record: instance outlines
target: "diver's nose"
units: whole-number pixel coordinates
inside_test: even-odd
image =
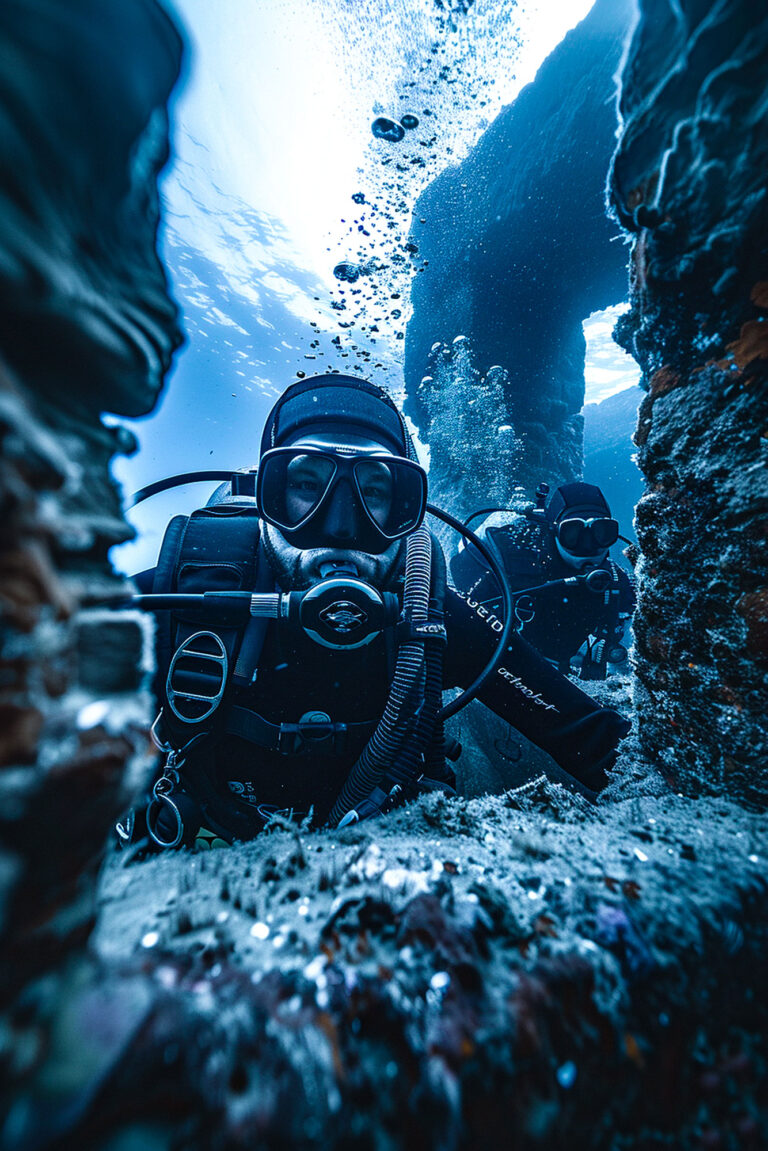
[[[327,536],[341,543],[346,543],[354,541],[359,531],[359,516],[360,512],[351,486],[345,481],[340,481],[331,494],[324,525]]]

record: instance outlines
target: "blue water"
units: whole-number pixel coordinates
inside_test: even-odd
[[[539,60],[589,8],[589,0],[519,6],[515,0],[479,0],[467,14],[449,18],[430,0],[317,0],[221,1],[215,11],[201,0],[175,0],[191,46],[186,86],[174,104],[174,160],[164,180],[164,223],[160,242],[188,341],[177,357],[158,408],[150,417],[130,424],[141,445],[134,458],[115,461],[114,472],[126,495],[161,477],[186,470],[243,467],[256,462],[261,426],[274,398],[302,371],[308,375],[333,368],[373,376],[397,393],[402,386],[403,333],[409,314],[409,284],[418,264],[405,252],[414,202],[429,179],[466,153],[490,119],[532,75]],[[130,514],[140,538],[112,552],[115,564],[128,574],[153,564],[167,519],[203,503],[208,490],[198,486],[165,493]],[[420,122],[397,144],[374,138],[370,126],[374,116],[416,114]],[[333,278],[333,267],[341,260],[356,260],[369,269],[356,283]],[[607,367],[605,346],[597,357]]]

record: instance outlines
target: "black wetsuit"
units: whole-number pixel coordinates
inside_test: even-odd
[[[335,740],[303,748],[298,754],[267,749],[231,733],[202,745],[198,755],[206,760],[206,773],[221,794],[231,794],[236,807],[244,803],[268,816],[271,808],[305,813],[312,805],[317,823],[324,821],[385,706],[392,672],[392,654],[382,636],[358,650],[336,651],[321,647],[299,629],[289,633],[269,623],[253,686],[228,689],[222,709],[246,708],[273,724],[295,724],[311,711],[325,712],[332,722],[349,728]],[[629,729],[629,723],[615,711],[602,708],[559,673],[520,637],[514,635],[502,664],[481,691],[479,699],[552,756],[560,766],[589,788],[598,789],[607,782],[606,771],[614,762],[616,745]],[[458,593],[449,588],[444,608],[448,641],[444,664],[444,688],[466,687],[474,680],[495,650],[502,624],[493,613],[471,607]],[[147,586],[152,573],[143,573],[138,582]]]
[[[607,557],[599,567],[609,572],[614,580],[616,595],[596,594],[583,583],[579,585],[546,587],[519,601],[520,634],[547,659],[563,670],[568,670],[570,659],[590,637],[605,635],[611,645],[619,644],[623,638],[624,622],[634,610],[635,598],[633,585],[626,571]],[[488,529],[487,538],[496,551],[513,591],[573,577],[576,573],[560,556],[554,547],[551,534],[521,515],[505,525]],[[500,611],[501,599],[496,580],[474,547],[470,546],[461,550],[451,561],[451,575],[456,585],[474,601],[491,611]]]

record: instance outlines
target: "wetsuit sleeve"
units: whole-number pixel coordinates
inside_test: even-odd
[[[619,608],[619,612],[631,614],[634,610],[636,605],[636,594],[635,583],[633,579],[623,568],[619,568],[620,593]]]
[[[607,773],[615,761],[617,744],[630,730],[630,724],[616,711],[601,707],[569,680],[558,672],[518,635],[513,635],[500,666],[485,684],[478,697],[483,703],[553,757],[559,766],[589,788],[599,791],[608,781]],[[467,598],[450,588],[446,598],[446,623],[448,635],[444,682],[446,687],[466,687],[475,679],[490,658],[498,642],[502,624],[495,615],[472,598]]]

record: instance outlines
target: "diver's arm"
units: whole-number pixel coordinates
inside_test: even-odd
[[[478,698],[538,746],[549,753],[558,765],[590,789],[599,790],[608,782],[607,772],[615,761],[617,744],[630,730],[630,724],[618,712],[601,707],[569,680],[558,672],[519,636],[514,635],[497,670],[485,684]],[[449,642],[445,663],[445,687],[468,686],[490,658],[498,641],[501,625],[497,617],[471,597],[466,599],[450,588],[446,597],[446,620]]]

